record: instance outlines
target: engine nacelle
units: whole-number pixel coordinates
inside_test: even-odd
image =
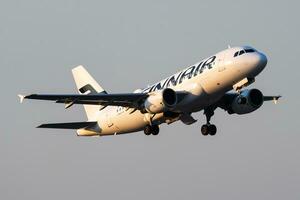
[[[245,90],[241,92],[241,94],[235,97],[232,102],[231,107],[232,112],[238,114],[246,114],[252,112],[256,110],[262,105],[264,101],[263,99],[263,95],[261,91],[257,89],[252,89],[248,90]]]
[[[175,91],[169,88],[166,88],[166,89],[159,91],[151,93],[149,93],[149,97],[145,100],[144,105],[144,112],[146,112],[154,114],[172,110],[176,105],[177,103],[177,95]]]

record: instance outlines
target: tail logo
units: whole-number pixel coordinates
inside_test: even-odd
[[[98,92],[91,86],[93,85],[87,84],[86,85],[80,88],[79,91],[81,94],[98,94]],[[99,92],[102,93],[107,94],[107,92],[105,91],[101,91],[103,92]]]

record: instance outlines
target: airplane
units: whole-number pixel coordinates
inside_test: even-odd
[[[57,103],[63,103],[67,109],[76,104],[83,104],[87,117],[87,121],[81,122],[58,123],[42,124],[36,128],[77,129],[77,136],[97,136],[116,135],[135,132],[144,130],[145,135],[158,135],[159,131],[159,126],[164,123],[169,124],[180,121],[187,125],[194,124],[197,120],[193,118],[191,114],[202,110],[206,118],[206,122],[201,128],[201,132],[204,136],[216,134],[217,130],[216,126],[211,123],[211,119],[214,114],[215,109],[220,108],[224,110],[229,114],[236,114],[241,115],[250,113],[261,107],[264,102],[272,100],[276,103],[281,96],[264,96],[260,90],[256,89],[243,89],[255,81],[255,77],[260,74],[267,64],[267,58],[265,54],[249,46],[241,46],[237,47],[230,47],[207,58],[189,67],[154,84],[143,89],[138,89],[131,93],[118,93],[110,94],[99,85],[86,70],[83,66],[78,66],[72,69],[72,72],[79,94],[43,94],[19,95],[21,104],[24,99],[46,100],[53,101]]]

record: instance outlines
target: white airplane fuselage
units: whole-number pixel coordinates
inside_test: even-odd
[[[153,85],[142,90],[136,90],[137,93],[153,92],[161,90],[165,88],[170,88],[176,91],[188,92],[184,98],[176,107],[174,111],[178,110],[182,113],[186,113],[190,114],[199,111],[216,102],[227,92],[233,89],[234,86],[246,78],[253,79],[263,70],[267,63],[267,57],[262,53],[257,51],[249,53],[245,53],[239,56],[233,56],[236,52],[249,47],[237,47],[233,48],[229,48],[207,58]],[[88,136],[97,134],[100,135],[107,135],[129,133],[143,130],[146,125],[151,123],[160,124],[167,122],[162,113],[157,114],[143,113],[138,110],[134,111],[133,108],[127,108],[119,106],[108,106],[102,110],[98,111],[97,116],[98,127],[93,130],[78,129],[77,134],[81,136]]]

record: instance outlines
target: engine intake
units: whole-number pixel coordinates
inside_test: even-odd
[[[263,99],[263,95],[261,91],[257,89],[252,89],[250,90],[246,90],[242,91],[240,95],[236,96],[233,100],[231,104],[231,109],[233,113],[240,114],[246,114],[252,112],[256,110],[262,105],[264,101]]]
[[[167,89],[164,89],[162,93],[162,97],[164,102],[168,107],[172,107],[176,105],[177,101],[177,96],[175,91],[169,88],[165,88]]]
[[[263,103],[263,95],[261,91],[257,89],[251,89],[249,92],[249,103],[250,103],[254,106],[260,107]]]
[[[146,100],[145,99],[143,112],[144,112],[153,113],[151,114],[159,113],[167,111],[171,111],[177,104],[177,96],[176,92],[172,89],[170,88],[166,88],[166,89],[151,93],[149,93],[149,96]]]

